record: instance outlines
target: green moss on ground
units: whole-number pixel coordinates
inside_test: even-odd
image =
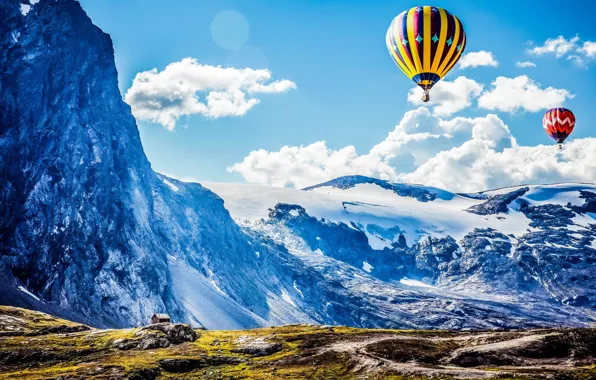
[[[472,370],[501,379],[531,379],[584,380],[595,379],[596,329],[580,329],[490,332],[418,331],[398,330],[360,329],[343,326],[322,326],[296,325],[236,331],[197,330],[198,340],[162,348],[143,350],[138,349],[120,350],[116,342],[140,339],[136,334],[140,329],[98,330],[41,313],[18,308],[0,307],[0,379],[28,379],[69,378],[100,379],[118,378],[139,379],[171,379],[190,378],[213,379],[388,379],[400,380],[454,379],[453,369],[462,373]],[[448,361],[455,350],[515,339],[528,334],[549,335],[537,343],[511,352],[498,352],[499,355],[516,355],[529,358],[525,366],[508,367],[489,365],[458,369]],[[281,345],[268,355],[256,356],[235,351],[242,345],[255,339]]]

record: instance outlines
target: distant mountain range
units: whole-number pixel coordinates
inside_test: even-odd
[[[461,329],[470,328],[509,328],[591,324],[596,317],[596,186],[584,184],[525,186],[465,195],[418,185],[397,184],[361,176],[348,176],[302,190],[218,183],[185,183],[154,172],[144,153],[135,121],[118,88],[111,38],[92,23],[76,0],[41,1],[24,14],[18,2],[0,2],[0,137],[0,303],[33,308],[101,327],[118,327],[146,324],[154,312],[168,312],[174,320],[212,328],[241,328],[300,322],[372,327]]]

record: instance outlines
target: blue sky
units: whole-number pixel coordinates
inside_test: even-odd
[[[144,148],[155,170],[181,178],[216,181],[244,182],[242,174],[226,172],[227,168],[241,161],[252,151],[264,149],[273,153],[285,145],[294,146],[307,145],[324,140],[330,150],[353,145],[359,154],[365,154],[399,124],[406,112],[420,107],[408,102],[407,96],[413,85],[392,62],[385,47],[385,33],[392,19],[403,10],[421,3],[412,1],[346,1],[268,0],[209,1],[179,0],[174,4],[161,0],[79,0],[95,24],[113,37],[121,92],[126,93],[137,73],[157,68],[160,72],[169,64],[191,56],[206,65],[270,70],[274,80],[289,79],[298,87],[281,93],[259,94],[260,102],[240,117],[207,118],[201,115],[184,116],[177,121],[175,130],[171,131],[154,122],[138,120]],[[587,58],[582,67],[567,58],[571,53],[558,58],[554,54],[532,55],[526,51],[560,35],[567,39],[579,36],[578,48],[584,41],[596,41],[596,29],[591,18],[596,10],[596,3],[580,1],[499,1],[445,1],[432,4],[447,9],[462,19],[468,38],[467,52],[488,51],[498,62],[498,67],[455,68],[444,79],[450,82],[463,75],[490,90],[490,83],[500,76],[512,78],[525,74],[544,88],[564,89],[575,96],[565,100],[563,105],[574,112],[578,121],[573,137],[578,140],[595,134],[591,120],[596,102],[594,62]],[[482,109],[473,101],[471,105],[442,118],[447,120],[457,117],[483,117],[494,112],[508,127],[518,144],[530,146],[553,143],[542,130],[541,121],[544,110],[507,112]],[[224,48],[214,40],[211,25],[219,14],[231,10],[241,14],[248,24],[248,34],[243,26],[230,24],[224,31],[218,29],[218,38],[244,44],[235,50]],[[536,68],[518,68],[514,63],[529,60],[536,64]]]

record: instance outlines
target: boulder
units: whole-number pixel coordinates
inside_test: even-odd
[[[198,338],[197,334],[189,325],[183,324],[159,323],[143,327],[142,329],[138,331],[135,335],[141,335],[149,331],[158,331],[164,333],[172,344],[180,344],[186,342],[194,342]]]
[[[194,342],[197,338],[197,334],[189,325],[181,324],[176,324],[163,323],[147,326],[142,328],[134,334],[137,339],[119,339],[113,342],[114,346],[122,350],[139,349],[144,350],[169,347],[172,344],[179,344],[187,342]]]
[[[239,346],[231,351],[231,352],[248,354],[254,356],[266,356],[278,352],[282,349],[281,343],[273,342],[267,342],[264,338],[244,339],[242,338],[236,341],[237,345],[239,342]]]

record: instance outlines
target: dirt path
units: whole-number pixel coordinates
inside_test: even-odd
[[[359,378],[364,379],[375,373],[385,370],[394,370],[402,374],[409,375],[424,375],[428,376],[447,375],[463,379],[468,378],[492,378],[501,374],[501,372],[480,370],[478,369],[447,366],[442,366],[430,367],[414,362],[401,363],[377,356],[366,349],[370,345],[387,341],[396,340],[447,340],[450,338],[432,338],[416,337],[411,335],[391,334],[381,334],[370,337],[366,337],[358,340],[351,340],[336,342],[320,349],[318,353],[323,353],[331,351],[345,353],[349,353],[352,360],[356,362],[354,371],[360,374]],[[490,336],[487,334],[480,334],[477,336],[471,336],[468,338],[478,338]]]

